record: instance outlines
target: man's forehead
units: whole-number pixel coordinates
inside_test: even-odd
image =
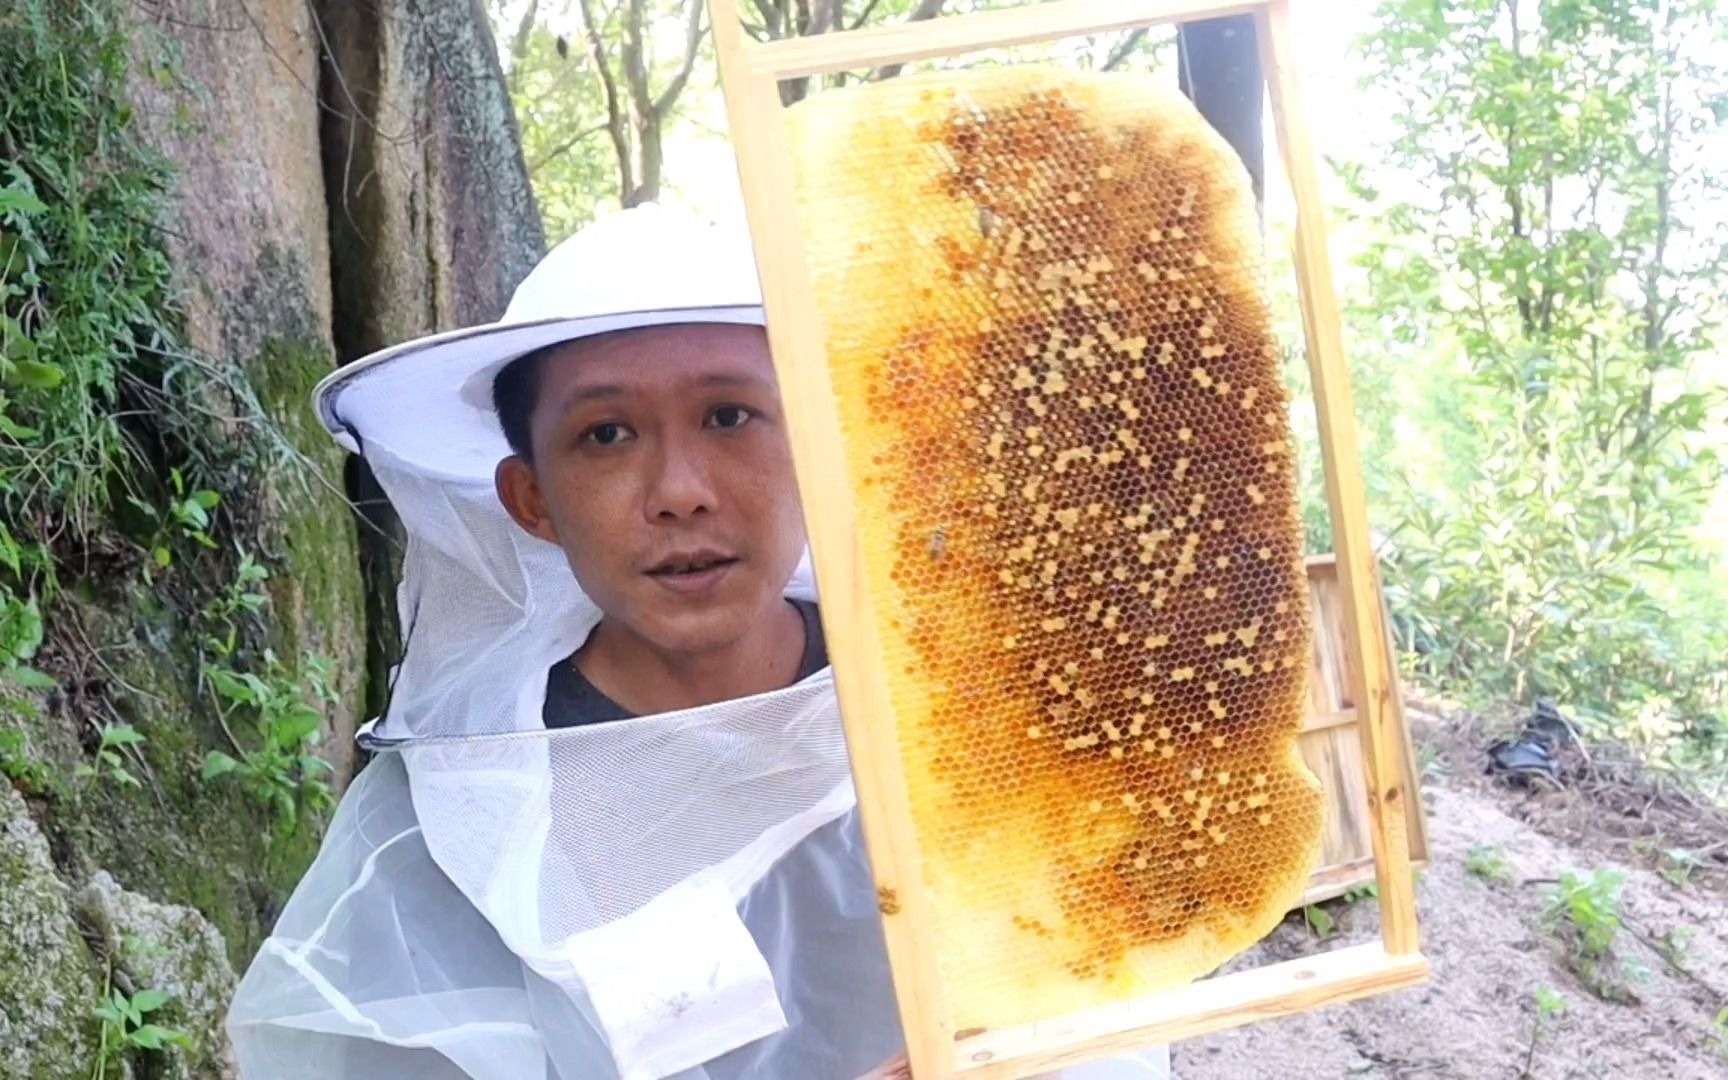
[[[577,395],[586,387],[603,386],[619,391],[637,388],[701,386],[775,387],[775,375],[764,331],[759,326],[723,324],[690,324],[625,330],[569,342],[550,353],[541,378],[544,388]]]

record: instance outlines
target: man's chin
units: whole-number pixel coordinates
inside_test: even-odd
[[[715,596],[693,601],[662,602],[654,605],[637,627],[637,632],[658,650],[667,654],[696,656],[722,651],[735,644],[744,636],[759,613],[754,605],[733,597]]]

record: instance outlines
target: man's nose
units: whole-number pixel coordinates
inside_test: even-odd
[[[697,447],[682,439],[663,440],[653,465],[647,491],[646,516],[651,522],[676,520],[702,513],[712,513],[717,507],[717,499],[708,468]]]

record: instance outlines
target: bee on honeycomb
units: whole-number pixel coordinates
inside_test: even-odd
[[[881,643],[934,927],[937,965],[958,1026],[985,1028],[1024,1023],[1181,985],[1208,972],[1267,932],[1297,900],[1320,848],[1321,790],[1297,754],[1310,635],[1286,398],[1261,280],[1256,214],[1240,162],[1183,97],[1136,77],[1008,68],[901,79],[814,97],[789,111],[798,163],[799,203],[858,513],[858,545]]]

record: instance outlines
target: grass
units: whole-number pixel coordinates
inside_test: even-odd
[[[1478,844],[1471,847],[1466,854],[1464,866],[1466,873],[1490,885],[1507,886],[1513,884],[1513,875],[1502,848],[1497,845]]]
[[[1566,871],[1551,892],[1544,916],[1546,922],[1557,930],[1565,947],[1568,966],[1592,992],[1605,1001],[1626,1001],[1632,998],[1625,980],[1626,973],[1615,950],[1622,923],[1621,892],[1625,875],[1619,870],[1597,869],[1588,874]]]

